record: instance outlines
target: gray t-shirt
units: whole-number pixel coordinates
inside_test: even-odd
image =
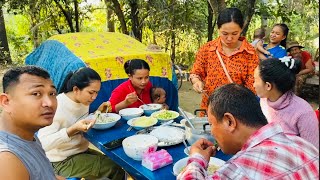
[[[52,167],[37,137],[35,137],[35,141],[28,141],[21,138],[13,134],[4,131],[0,131],[0,153],[5,151],[10,152],[14,154],[21,160],[28,171],[29,172],[30,180],[55,180],[56,178]]]

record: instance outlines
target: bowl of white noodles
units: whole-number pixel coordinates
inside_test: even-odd
[[[121,116],[117,114],[113,113],[101,113],[97,114],[90,114],[87,119],[96,119],[96,121],[93,127],[91,128],[98,129],[107,129],[114,126],[121,118]]]

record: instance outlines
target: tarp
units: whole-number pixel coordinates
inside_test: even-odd
[[[107,32],[105,33],[73,33],[52,36],[49,40],[56,40],[64,44],[72,53],[85,62],[87,66],[89,66],[98,72],[102,79],[102,81],[126,78],[128,77],[123,68],[123,64],[128,60],[136,58],[146,60],[151,68],[150,76],[164,77],[171,80],[172,76],[172,68],[170,57],[167,53],[150,51],[145,45],[131,37],[124,34]]]
[[[167,92],[167,103],[171,109],[176,110],[178,105],[178,96],[176,87],[172,82],[172,78],[173,74],[171,60],[168,54],[161,51],[149,51],[145,45],[131,37],[124,34],[108,32],[101,33],[93,32],[88,33],[84,32],[76,33],[62,34],[53,36],[43,43],[29,55],[26,57],[26,64],[37,65],[46,69],[50,74],[57,89],[60,89],[65,77],[70,71],[74,71],[82,67],[88,66],[98,72],[102,79],[102,87],[96,100],[92,104],[90,108],[90,112],[96,109],[100,103],[109,99],[112,90],[127,79],[128,77],[124,70],[123,66],[126,61],[136,58],[146,60],[150,66],[150,80],[153,85],[163,87]]]

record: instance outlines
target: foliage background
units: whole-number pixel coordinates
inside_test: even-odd
[[[319,47],[319,0],[227,0],[225,1],[217,0],[213,12],[207,1],[203,0],[93,0],[22,0],[18,1],[14,0],[0,0],[0,4],[3,10],[6,35],[8,41],[12,63],[16,64],[20,64],[24,62],[24,58],[28,54],[42,42],[54,34],[73,32],[93,32],[113,31],[127,33],[134,36],[146,45],[151,44],[156,44],[170,54],[173,62],[182,65],[186,68],[190,68],[194,60],[195,54],[200,46],[205,43],[208,39],[217,37],[217,29],[214,25],[217,14],[223,6],[230,7],[234,6],[240,8],[245,15],[253,13],[253,15],[245,35],[249,41],[252,41],[253,31],[257,28],[264,26],[271,28],[276,23],[285,23],[290,27],[289,39],[298,41],[314,55]],[[212,38],[209,32],[210,26],[213,31]],[[213,18],[210,22],[210,12]],[[250,7],[248,3],[255,3]]]

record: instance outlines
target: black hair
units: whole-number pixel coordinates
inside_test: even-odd
[[[5,93],[13,86],[19,83],[19,79],[21,75],[26,74],[27,74],[39,77],[46,79],[50,79],[50,77],[49,73],[45,70],[39,67],[35,66],[23,66],[21,67],[16,67],[9,70],[5,73],[2,80],[3,84],[3,92],[5,92]]]
[[[151,102],[153,102],[157,99],[160,98],[160,94],[158,93],[156,93],[156,89],[159,89],[160,88],[164,90],[162,87],[153,86],[152,88],[151,86],[150,92]]]
[[[282,30],[283,32],[286,37],[286,38],[281,41],[280,44],[282,46],[285,48],[286,48],[286,43],[289,31],[289,29],[287,25],[283,23],[280,23],[276,24],[272,27],[279,26]]]
[[[283,58],[269,58],[263,61],[261,61],[258,67],[260,72],[260,74],[259,74],[261,78],[264,82],[268,82],[274,85],[280,92],[285,93],[288,91],[293,89],[295,85],[296,78],[296,74],[300,72],[301,66],[301,62],[300,60],[287,57]]]
[[[125,69],[126,74],[130,75],[134,75],[136,70],[142,69],[146,69],[150,71],[150,68],[147,62],[141,59],[133,59],[131,60],[130,60],[126,62],[125,61],[124,67],[124,71]]]
[[[86,67],[82,68],[81,68],[74,72],[70,72],[66,77],[59,92],[60,93],[66,93],[72,91],[73,91],[73,87],[77,87],[81,90],[89,86],[91,82],[96,80],[101,81],[101,78],[97,72],[90,68]]]
[[[232,7],[234,8],[226,8],[221,11],[218,16],[217,23],[218,29],[220,29],[223,24],[233,22],[239,25],[242,30],[244,23],[244,21],[243,16],[241,12],[238,8]]]
[[[218,122],[221,122],[223,118],[225,113],[230,113],[243,124],[250,127],[260,127],[269,124],[261,109],[260,104],[254,93],[245,87],[244,86],[232,83],[233,84],[224,85],[218,88],[210,95],[209,100],[209,111],[214,115]]]

